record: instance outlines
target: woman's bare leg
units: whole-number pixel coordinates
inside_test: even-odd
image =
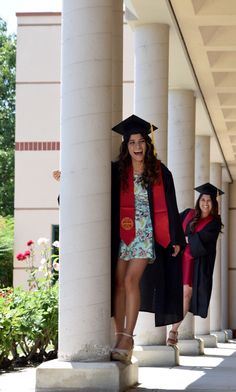
[[[114,316],[115,328],[116,332],[123,332],[125,327],[125,297],[126,299],[125,292],[125,278],[128,266],[128,262],[123,260],[118,259],[116,270],[115,283],[114,309]],[[121,335],[117,335],[117,344],[120,339]]]
[[[124,284],[125,286],[125,308],[126,322],[124,332],[132,336],[136,323],[140,307],[140,280],[146,267],[148,263],[148,259],[133,259],[128,262],[128,267],[125,276]],[[117,346],[121,349],[128,349],[132,348],[133,340],[128,336],[122,335]]]
[[[184,285],[183,288],[183,296],[184,294],[183,303],[183,308],[184,318],[189,310],[191,298],[192,298],[192,287],[188,285]],[[177,332],[177,331],[183,320],[180,322],[172,325],[171,331]]]

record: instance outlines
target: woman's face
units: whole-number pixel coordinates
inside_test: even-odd
[[[201,212],[202,216],[206,217],[207,216],[211,213],[213,205],[212,206],[212,201],[210,195],[207,195],[203,194],[200,199],[199,201],[199,205]]]
[[[140,162],[144,161],[144,159],[146,151],[146,142],[144,138],[141,134],[134,134],[130,136],[128,143],[128,150],[131,157],[134,161]]]

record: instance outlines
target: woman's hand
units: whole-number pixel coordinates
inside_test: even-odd
[[[178,255],[176,254],[178,254],[180,250],[180,246],[178,245],[173,245],[174,253],[172,253],[173,258],[174,257]]]
[[[61,173],[61,171],[60,170],[57,170],[53,171],[53,178],[58,181],[60,181]]]

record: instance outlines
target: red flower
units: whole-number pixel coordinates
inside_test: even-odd
[[[27,243],[27,246],[30,246],[35,243],[34,242],[33,240],[29,240]]]
[[[31,253],[30,252],[29,250],[26,250],[24,254],[25,257],[29,257]]]
[[[16,257],[18,261],[22,261],[26,259],[26,256],[24,254],[20,253],[19,254],[18,253]]]

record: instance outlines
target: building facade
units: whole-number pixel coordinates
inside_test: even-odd
[[[59,346],[59,360],[72,362],[86,359],[97,361],[107,359],[110,339],[109,303],[110,161],[116,157],[120,139],[111,135],[111,126],[133,113],[157,125],[159,129],[155,136],[155,145],[161,160],[168,165],[173,174],[180,211],[195,204],[194,187],[209,181],[226,192],[220,202],[224,228],[218,243],[212,298],[208,319],[202,320],[189,316],[181,328],[182,352],[200,354],[202,349],[198,335],[209,345],[227,338],[227,331],[236,329],[235,296],[236,278],[236,250],[234,241],[236,229],[236,58],[235,22],[236,4],[230,1],[222,7],[220,0],[181,0],[144,0],[127,0],[123,17],[123,1],[104,0],[99,3],[64,1],[62,14],[18,14],[16,113],[15,251],[20,252],[27,240],[48,237],[51,241],[59,221],[57,201],[59,186],[52,177],[52,170],[62,167],[60,220],[61,234],[61,302]],[[158,355],[163,361],[160,351],[165,344],[166,328],[155,329],[146,315],[141,314],[137,326],[136,346],[158,346]],[[27,276],[23,264],[16,261],[14,267],[14,284],[26,284]],[[99,320],[95,329],[90,326],[95,316]],[[89,288],[88,300],[82,295]],[[147,358],[140,357],[138,361],[147,363]],[[96,311],[93,305],[96,296]],[[88,348],[85,356],[84,347]]]

